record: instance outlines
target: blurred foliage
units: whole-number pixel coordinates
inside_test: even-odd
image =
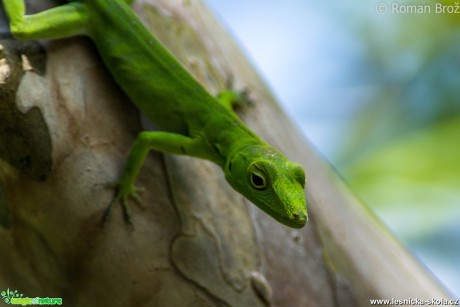
[[[398,1],[399,4],[431,5],[432,13],[416,14],[364,14],[350,21],[353,29],[363,46],[363,58],[350,72],[348,83],[365,88],[371,93],[354,116],[343,142],[343,149],[338,159],[337,167],[354,192],[385,221],[410,248],[446,283],[456,296],[460,296],[460,284],[458,258],[460,251],[460,230],[459,226],[460,212],[460,14],[438,14],[434,11],[436,3],[456,6],[459,2],[449,1],[427,2]],[[395,2],[387,1],[388,7]]]
[[[435,14],[433,9],[430,14],[400,14],[392,13],[368,16],[354,21],[357,34],[363,40],[366,50],[362,66],[353,73],[351,78],[365,75],[365,85],[372,89],[372,94],[363,108],[357,114],[350,129],[349,138],[339,160],[339,169],[352,187],[363,198],[366,203],[374,207],[390,206],[400,206],[419,207],[433,205],[425,196],[424,201],[417,199],[428,190],[451,190],[453,194],[458,194],[455,204],[460,204],[460,101],[460,14]],[[452,198],[449,197],[446,206],[452,205]]]
[[[409,136],[413,133],[422,130],[432,129],[460,113],[460,35],[459,28],[453,26],[453,17],[460,24],[460,15],[444,14],[403,14],[377,15],[382,18],[362,20],[357,25],[358,36],[363,39],[367,51],[362,63],[364,67],[354,72],[355,77],[365,75],[367,86],[372,88],[374,93],[357,116],[351,129],[351,138],[347,140],[347,146],[342,153],[340,165],[347,165],[387,145]]]
[[[423,236],[446,222],[457,222],[460,215],[460,145],[459,141],[460,125],[460,116],[448,120],[444,120],[437,125],[433,125],[388,142],[365,157],[348,166],[345,170],[348,182],[364,201],[378,211],[383,210],[392,214],[390,225],[393,222],[406,238]]]

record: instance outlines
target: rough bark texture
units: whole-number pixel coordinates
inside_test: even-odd
[[[448,296],[437,283],[376,220],[350,195],[327,165],[312,149],[278,107],[264,84],[232,41],[200,1],[138,0],[134,6],[142,19],[155,34],[212,93],[222,90],[231,78],[236,89],[249,89],[254,104],[239,111],[242,117],[254,131],[306,168],[310,221],[303,230],[291,230],[279,224],[247,201],[228,186],[220,169],[209,162],[191,158],[151,153],[137,181],[144,189],[145,209],[132,205],[134,229],[124,223],[120,207],[115,207],[108,225],[100,227],[102,214],[114,194],[104,185],[117,179],[134,138],[142,128],[138,112],[108,74],[91,42],[84,37],[48,42],[18,42],[3,39],[0,68],[0,117],[0,276],[0,290],[15,289],[29,297],[62,297],[66,306],[367,306],[370,298],[427,298]]]

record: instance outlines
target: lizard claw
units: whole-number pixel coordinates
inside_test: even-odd
[[[143,209],[146,209],[146,207],[140,195],[141,194],[146,190],[143,188],[138,187],[134,186],[133,188],[133,192],[132,193],[129,197],[131,197],[138,206]]]
[[[243,90],[239,91],[238,94],[238,106],[253,106],[254,103],[255,102],[251,99],[250,94],[251,93],[248,87],[244,87]]]
[[[113,182],[105,185],[106,188],[113,189],[115,190],[115,194],[107,208],[105,210],[103,216],[102,224],[105,225],[108,221],[110,217],[113,206],[118,202],[121,204],[123,212],[123,216],[126,223],[132,226],[132,216],[131,211],[128,205],[127,206],[127,201],[129,198],[133,199],[136,204],[140,207],[144,209],[146,208],[143,203],[141,196],[138,194],[143,192],[145,190],[142,188],[138,188],[133,185],[127,186],[122,185],[122,183],[118,182]]]

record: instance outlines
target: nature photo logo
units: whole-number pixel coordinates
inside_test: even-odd
[[[10,290],[9,288],[0,293],[2,299],[6,304],[26,306],[29,305],[62,305],[62,298],[53,298],[45,297],[47,298],[36,297],[32,298],[28,297],[23,297],[23,295],[16,290]]]
[[[11,304],[13,298],[19,298],[23,297],[23,294],[20,293],[16,290],[10,290],[9,287],[6,291],[2,291],[0,294],[2,297],[2,301],[3,299],[5,303],[10,304]]]

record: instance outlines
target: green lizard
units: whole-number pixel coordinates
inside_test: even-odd
[[[88,36],[95,44],[103,61],[118,84],[142,112],[163,131],[143,131],[137,137],[129,154],[124,171],[116,186],[116,195],[103,216],[107,217],[114,202],[121,202],[125,216],[129,222],[128,198],[140,201],[134,182],[148,152],[154,150],[170,154],[187,155],[212,161],[221,167],[229,184],[261,209],[283,224],[295,228],[302,228],[307,223],[304,170],[301,166],[290,161],[277,150],[264,142],[243,123],[233,111],[232,106],[241,99],[241,95],[233,91],[225,91],[216,98],[207,92],[170,53],[143,25],[129,6],[134,0],[78,0],[32,15],[25,15],[24,0],[4,0],[3,4],[9,19],[11,35],[17,40],[44,39],[55,39],[78,35]]]

